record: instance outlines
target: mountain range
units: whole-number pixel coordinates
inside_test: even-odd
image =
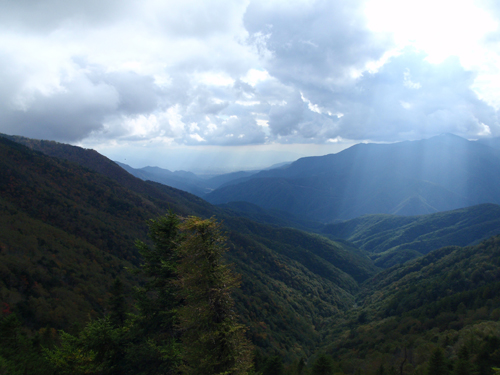
[[[498,152],[493,147],[447,135],[426,140],[387,145],[359,145],[335,155],[300,159],[289,165],[249,175],[222,176],[211,196],[259,185],[280,204],[270,207],[250,201],[228,199],[227,203],[214,205],[195,195],[151,180],[145,175],[139,178],[95,151],[54,142],[0,135],[0,331],[8,313],[15,312],[24,331],[36,338],[38,333],[59,329],[75,333],[90,320],[108,314],[111,286],[116,277],[122,280],[129,310],[134,310],[133,289],[145,281],[133,272],[143,262],[134,241],[147,241],[147,221],[172,211],[184,218],[191,215],[221,220],[229,238],[227,260],[241,277],[241,287],[234,296],[241,320],[248,328],[248,336],[257,348],[256,369],[276,354],[287,363],[289,374],[300,374],[299,358],[310,360],[308,367],[322,353],[335,358],[336,374],[382,374],[382,368],[404,374],[424,374],[434,350],[443,346],[450,367],[458,366],[460,352],[469,347],[468,363],[478,369],[500,365],[494,337],[500,338],[500,238],[500,208],[497,204]],[[0,342],[0,370],[5,372],[5,355],[4,346]],[[402,204],[400,200],[411,193],[419,204]],[[400,207],[392,213],[377,212],[377,207]],[[333,197],[345,197],[346,201],[321,201]],[[332,184],[317,192],[321,182]],[[144,172],[165,173],[148,167]],[[368,195],[356,198],[355,191]],[[191,179],[189,174],[173,173]],[[351,206],[355,213],[346,213]]]
[[[234,180],[203,197],[208,201],[215,204],[243,201],[255,204],[263,208],[284,211],[305,219],[326,223],[354,218],[367,214],[419,215],[451,210],[483,203],[500,203],[500,151],[478,142],[469,141],[454,135],[447,134],[428,139],[387,144],[358,144],[338,153],[324,156],[302,158],[284,167],[260,172],[240,180]]]
[[[153,181],[179,189],[186,191],[197,196],[202,197],[218,187],[223,185],[233,180],[248,177],[259,171],[244,171],[222,174],[213,176],[211,175],[201,177],[191,172],[185,171],[171,171],[167,169],[156,167],[133,168],[123,163],[115,162],[121,167],[134,176],[146,181]]]
[[[129,291],[135,279],[127,270],[140,264],[140,256],[134,244],[137,239],[147,241],[147,220],[164,214],[171,210],[184,217],[192,215],[208,218],[214,216],[223,221],[233,250],[229,252],[228,259],[242,276],[242,285],[236,296],[243,320],[250,328],[250,336],[260,345],[290,357],[299,346],[300,352],[309,353],[319,341],[318,329],[323,321],[343,312],[352,304],[360,283],[376,273],[378,269],[369,258],[348,245],[294,229],[277,227],[255,222],[229,211],[213,206],[194,195],[154,182],[141,180],[129,174],[115,163],[93,151],[62,144],[17,137],[12,138],[0,137],[0,201],[2,205],[0,216],[5,225],[0,237],[1,258],[0,287],[2,301],[17,311],[27,325],[35,329],[46,326],[71,329],[72,324],[83,323],[87,316],[96,316],[106,311],[107,291],[115,277],[121,277]],[[267,327],[288,327],[281,332]]]

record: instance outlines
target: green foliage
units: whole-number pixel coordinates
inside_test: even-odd
[[[446,375],[450,372],[442,349],[437,347],[432,354],[431,358],[430,358],[427,370],[427,375]]]
[[[154,290],[149,291],[145,275],[134,275],[123,270],[136,268],[143,257],[133,243],[137,238],[150,247],[152,243],[147,237],[147,218],[158,217],[170,209],[180,216],[194,215],[205,218],[215,216],[223,221],[229,237],[227,259],[242,276],[241,289],[235,290],[236,309],[249,330],[248,334],[252,341],[270,353],[277,353],[287,360],[311,355],[319,341],[321,328],[353,305],[359,282],[375,274],[378,270],[364,255],[345,244],[291,229],[281,229],[236,217],[234,212],[226,212],[190,194],[157,183],[140,181],[97,152],[59,143],[15,138],[20,142],[53,157],[47,156],[0,137],[0,302],[8,302],[24,324],[34,330],[49,326],[75,334],[90,318],[96,320],[110,309],[111,285],[118,276],[122,282],[127,307],[131,307],[132,285],[144,286],[146,300],[156,298]],[[136,305],[141,308],[140,297]]]
[[[0,138],[0,306],[3,311],[0,350],[0,373],[55,373],[44,357],[44,350],[61,373],[155,374],[175,372],[182,357],[188,365],[184,369],[198,374],[207,363],[214,374],[235,363],[229,358],[239,353],[248,365],[242,326],[249,326],[248,337],[269,357],[255,356],[255,372],[307,374],[315,370],[301,358],[315,358],[315,350],[333,357],[333,374],[426,374],[435,348],[442,347],[447,370],[455,374],[491,374],[500,364],[500,238],[492,238],[474,247],[445,247],[410,262],[379,272],[362,249],[292,229],[259,224],[212,206],[191,195],[157,184],[143,182],[128,176],[93,151],[56,145],[58,155],[85,164],[86,168],[45,156]],[[357,237],[369,246],[395,250],[376,254],[386,263],[404,261],[431,244],[436,247],[454,237],[458,245],[496,229],[497,206],[485,205],[427,217],[405,218],[405,225],[396,224],[396,218],[360,218],[366,226],[353,226]],[[189,218],[184,224],[178,217],[194,214],[204,218],[216,215],[224,220],[228,241],[222,246],[221,229],[210,220]],[[150,239],[143,218],[156,217],[171,207],[172,213],[149,222]],[[230,290],[239,283],[229,275],[232,267],[241,274],[241,289]],[[209,360],[211,350],[225,352],[226,359]],[[224,337],[244,343],[243,348],[224,342]],[[202,235],[206,231],[218,239],[212,242]],[[140,238],[138,249],[133,246],[132,238]],[[182,308],[188,301],[199,309]],[[52,327],[64,329],[67,333],[56,334]],[[49,143],[42,146],[47,152],[55,145]],[[123,270],[135,268],[142,263],[135,274]],[[132,307],[132,285],[137,286]],[[108,173],[106,178],[90,169]],[[225,280],[224,287],[214,287]],[[232,292],[235,302],[227,298]]]
[[[230,293],[239,285],[238,280],[233,274],[228,265],[224,265],[222,257],[225,251],[225,238],[221,233],[220,225],[213,220],[204,220],[194,217],[190,217],[179,227],[185,235],[178,249],[180,260],[178,269],[179,277],[175,284],[179,286],[184,305],[179,309],[180,328],[182,332],[183,354],[183,373],[193,375],[214,374],[246,374],[251,366],[250,345],[244,336],[245,328],[240,324],[234,310],[234,303]]]
[[[112,295],[109,302],[110,306],[110,311],[109,315],[111,323],[116,327],[120,327],[124,325],[126,317],[127,308],[125,298],[123,294],[123,285],[120,279],[118,277],[113,283],[111,290]]]
[[[148,222],[150,239],[152,246],[140,241],[136,243],[144,260],[143,264],[137,272],[146,278],[144,285],[136,290],[135,294],[139,313],[134,322],[131,332],[129,355],[127,359],[130,363],[129,367],[140,373],[148,374],[157,371],[167,374],[174,373],[181,360],[180,353],[179,335],[176,329],[177,319],[177,309],[180,305],[178,294],[178,289],[173,282],[177,278],[178,256],[178,245],[181,238],[179,231],[180,219],[171,212],[169,214]]]
[[[12,375],[36,374],[45,375],[52,374],[54,370],[51,365],[46,362],[42,352],[42,344],[49,344],[49,342],[42,342],[40,335],[30,335],[22,326],[16,315],[13,313],[0,318],[0,373]]]
[[[262,371],[262,375],[283,375],[284,373],[284,367],[283,362],[281,357],[275,355],[268,358],[264,364]]]
[[[438,346],[443,348],[448,371],[455,374],[491,374],[491,368],[500,365],[500,357],[497,352],[500,334],[499,314],[500,302],[500,237],[494,237],[475,246],[466,248],[450,247],[433,251],[426,256],[382,272],[364,285],[362,291],[358,296],[358,306],[342,318],[332,322],[324,342],[328,352],[339,358],[345,373],[354,373],[357,365],[365,369],[373,369],[373,373],[383,365],[387,373],[392,367],[406,374],[426,374],[432,353]]]
[[[330,356],[323,354],[321,354],[316,360],[312,366],[311,375],[329,375],[333,374],[334,366],[333,360]]]
[[[350,241],[364,250],[370,253],[378,266],[386,268],[399,264],[428,253],[433,250],[448,246],[466,246],[475,244],[500,232],[500,206],[493,204],[483,204],[456,210],[410,217],[390,215],[368,215],[358,218],[325,226],[323,233],[334,238],[341,238]]]
[[[90,322],[76,337],[62,331],[60,339],[61,345],[56,347],[52,350],[46,351],[48,361],[62,374],[96,374],[109,375],[128,374],[128,364],[125,360],[125,353],[126,349],[125,334],[128,328],[115,328],[108,317]]]
[[[177,276],[177,269],[178,259],[177,250],[179,238],[179,218],[171,212],[167,215],[160,217],[156,220],[149,220],[149,233],[153,246],[149,246],[140,240],[136,244],[144,260],[143,264],[137,272],[146,278],[144,286],[136,289],[136,298],[141,318],[141,323],[147,331],[165,334],[170,337],[174,337],[175,310],[179,304],[177,296],[177,289],[172,282]]]
[[[458,358],[455,362],[453,371],[453,375],[469,375],[473,373],[473,367],[470,361],[470,358],[469,351],[465,345],[459,350],[458,357]]]
[[[303,220],[302,217],[295,217],[291,214],[287,212],[276,210],[267,210],[248,202],[239,201],[237,202],[230,202],[218,205],[218,207],[223,208],[227,215],[244,217],[258,223],[269,224],[280,227],[288,227],[318,233],[323,229],[324,224],[318,222]]]
[[[137,243],[145,262],[138,272],[146,278],[146,284],[137,290],[138,314],[125,321],[125,314],[121,292],[121,283],[117,279],[112,286],[111,311],[108,317],[90,322],[77,336],[61,332],[61,346],[47,353],[50,362],[63,374],[175,374],[178,368],[185,374],[246,374],[251,366],[251,347],[244,335],[245,328],[238,322],[230,292],[237,286],[237,279],[222,261],[225,238],[221,235],[219,224],[212,220],[202,220],[193,216],[182,223],[176,215],[171,214],[149,222],[151,240],[154,245],[149,246],[142,242]]]
[[[7,303],[25,325],[34,331],[48,326],[72,331],[77,324],[83,324],[90,316],[94,318],[103,313],[107,306],[108,292],[115,276],[121,276],[124,292],[130,294],[131,284],[138,282],[136,277],[125,271],[125,267],[131,267],[130,263],[108,253],[102,251],[81,238],[70,234],[33,218],[15,208],[0,198],[0,303]],[[130,304],[130,295],[125,302]]]
[[[49,353],[49,360],[63,373],[136,374],[173,374],[179,362],[179,345],[175,327],[175,309],[179,304],[176,293],[177,289],[172,282],[176,275],[177,260],[175,252],[179,221],[176,215],[170,214],[149,222],[150,236],[153,246],[149,246],[142,242],[136,242],[145,261],[137,272],[146,279],[144,286],[136,289],[138,315],[127,318],[120,279],[116,279],[112,286],[110,304],[110,314],[105,318],[92,321],[77,336],[61,333],[62,346]]]

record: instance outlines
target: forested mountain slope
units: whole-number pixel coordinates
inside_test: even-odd
[[[242,283],[234,298],[242,320],[249,328],[248,336],[267,355],[278,354],[288,361],[302,357],[310,368],[320,353],[330,354],[338,374],[365,374],[402,373],[408,375],[424,374],[436,349],[442,347],[446,363],[453,371],[460,366],[480,374],[492,374],[491,367],[500,365],[500,239],[496,236],[470,247],[450,246],[430,251],[434,247],[458,241],[457,245],[470,244],[496,231],[499,207],[491,204],[418,217],[368,216],[325,227],[330,236],[352,239],[353,245],[343,240],[336,241],[298,230],[260,223],[241,216],[235,206],[216,207],[190,194],[154,182],[145,182],[126,173],[114,163],[92,151],[54,143],[57,149],[71,156],[64,160],[44,155],[0,136],[0,319],[15,311],[30,332],[51,333],[55,327],[76,333],[89,319],[105,315],[109,308],[110,288],[115,277],[120,277],[124,283],[128,306],[133,310],[132,286],[144,281],[126,270],[135,267],[142,261],[133,242],[137,239],[147,240],[146,221],[172,210],[181,215],[215,216],[223,222],[229,239],[227,259],[241,275]],[[395,259],[405,248],[426,255],[381,272],[365,254]],[[258,216],[267,214],[252,207],[242,208]],[[297,374],[298,367],[289,366],[290,373]],[[268,219],[280,224],[279,215]],[[85,167],[67,160],[81,160]],[[106,176],[95,171],[104,168]]]
[[[309,231],[315,233],[322,233],[324,225],[318,222],[303,219],[284,211],[269,209],[264,209],[261,207],[248,202],[238,201],[240,202],[232,202],[225,204],[216,205],[223,209],[225,213],[235,216],[245,217],[254,221],[261,223],[269,224],[281,227],[289,227]]]
[[[451,245],[462,246],[472,245],[492,236],[500,234],[500,206],[493,204],[483,204],[466,208],[426,215],[404,217],[393,215],[368,215],[338,223],[326,225],[323,229],[322,233],[331,237],[350,241],[361,249],[371,253],[371,258],[375,260],[377,265],[385,268],[428,253],[432,250]]]
[[[116,275],[127,281],[126,288],[134,280],[124,268],[140,264],[140,257],[134,245],[136,239],[146,240],[146,221],[172,210],[181,216],[194,215],[222,219],[228,231],[230,250],[228,257],[242,275],[242,286],[236,297],[243,321],[250,327],[249,335],[259,346],[287,357],[310,353],[318,341],[320,327],[352,305],[358,283],[372,276],[377,270],[369,259],[356,250],[325,238],[290,229],[281,229],[239,218],[192,195],[157,183],[144,182],[128,174],[115,164],[91,150],[70,147],[72,160],[82,160],[83,167],[71,162],[47,156],[0,136],[0,189],[2,221],[11,225],[0,234],[2,271],[0,275],[1,301],[22,317],[24,323],[35,329],[46,326],[68,329],[74,324],[84,324],[83,319],[105,313],[111,282]],[[107,177],[94,171],[105,168]],[[64,145],[55,144],[57,148],[64,149]],[[63,304],[66,299],[72,303]]]
[[[285,167],[261,172],[242,180],[235,180],[229,185],[217,189],[206,196],[207,201],[218,204],[236,201],[245,201],[256,204],[264,208],[286,211],[306,219],[324,222],[354,218],[366,214],[384,213],[403,215],[429,214],[484,203],[500,204],[500,151],[477,142],[472,142],[450,134],[423,140],[390,144],[358,144],[337,154],[315,157],[302,158]]]
[[[500,264],[500,237],[496,236],[472,247],[447,247],[433,251],[426,256],[384,271],[365,283],[358,297],[356,308],[351,311],[349,320],[341,319],[333,322],[324,342],[324,350],[338,359],[346,374],[360,373],[375,374],[383,365],[387,372],[391,367],[399,373],[410,374],[426,373],[433,354],[441,348],[444,355],[443,361],[452,373],[468,373],[493,374],[492,368],[500,364]]]

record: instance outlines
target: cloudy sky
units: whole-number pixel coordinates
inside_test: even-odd
[[[69,143],[95,149],[109,157],[136,167],[155,165],[173,170],[234,169],[258,168],[308,155],[320,155],[338,151],[357,142],[390,142],[425,138],[448,132],[470,139],[500,136],[498,113],[500,106],[500,6],[496,0],[316,0],[85,0],[0,0],[0,132]]]

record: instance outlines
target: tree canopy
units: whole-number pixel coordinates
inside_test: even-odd
[[[247,374],[252,365],[251,356],[252,348],[245,336],[245,327],[239,323],[231,293],[239,284],[238,278],[223,261],[226,238],[221,232],[220,225],[213,219],[203,220],[197,217],[190,217],[184,220],[172,213],[149,222],[151,245],[141,242],[137,243],[144,260],[139,271],[147,280],[143,287],[136,289],[137,314],[126,314],[120,294],[120,282],[116,281],[112,289],[111,312],[107,317],[90,322],[78,336],[61,333],[61,345],[48,353],[51,363],[63,373],[108,374],[172,374],[177,373],[199,375]]]

